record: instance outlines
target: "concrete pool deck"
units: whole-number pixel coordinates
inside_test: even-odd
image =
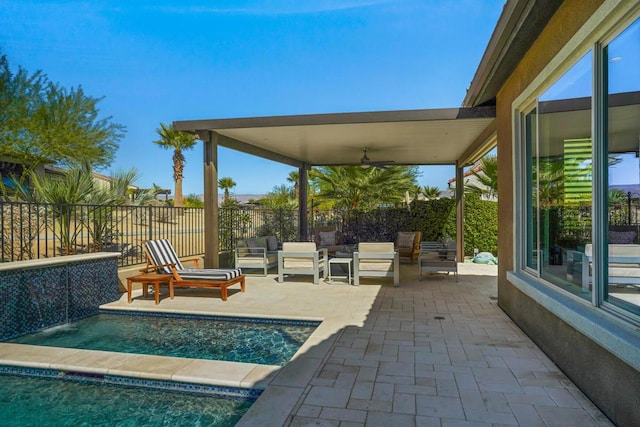
[[[104,308],[196,313],[237,316],[323,320],[321,324],[288,365],[283,368],[257,365],[28,346],[0,343],[0,364],[82,370],[132,376],[257,388],[265,390],[237,425],[242,426],[307,426],[489,426],[493,425],[608,426],[613,425],[497,306],[497,267],[484,265],[459,264],[459,283],[446,275],[426,276],[419,282],[416,265],[402,264],[399,288],[394,288],[390,279],[364,279],[358,288],[342,282],[312,284],[309,276],[295,276],[277,284],[274,275],[247,278],[247,293],[231,286],[228,301],[222,302],[216,289],[176,289],[175,300],[168,299],[166,287],[159,305],[152,298],[144,299],[138,290],[129,305],[126,294]]]

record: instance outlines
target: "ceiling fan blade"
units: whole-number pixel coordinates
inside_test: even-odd
[[[386,168],[387,165],[395,164],[395,161],[391,160],[387,161],[371,161],[367,154],[368,149],[365,147],[361,150],[363,151],[363,155],[360,160],[360,166],[365,169],[371,167],[375,167]]]
[[[395,164],[395,161],[390,160],[388,161],[374,161],[370,162],[370,165],[376,167],[380,167],[384,168]]]

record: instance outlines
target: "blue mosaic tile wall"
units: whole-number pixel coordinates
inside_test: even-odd
[[[114,301],[120,298],[117,275],[117,258],[91,260],[24,270],[0,271],[0,341],[4,341],[49,327],[97,314],[100,305]]]

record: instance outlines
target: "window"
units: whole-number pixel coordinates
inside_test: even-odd
[[[548,87],[522,115],[522,164],[525,169],[519,179],[523,184],[524,218],[520,227],[526,237],[522,244],[524,269],[544,281],[586,300],[629,313],[640,314],[640,72],[640,19],[634,22],[602,47],[597,44]],[[592,134],[592,129],[604,129],[601,133]],[[593,92],[593,87],[605,90]]]
[[[585,245],[591,241],[592,155],[591,124],[591,53],[588,53],[570,69],[544,93],[539,97],[536,107],[525,116],[525,140],[528,159],[526,180],[532,185],[528,188],[527,257],[527,266],[537,271],[540,277],[577,295],[590,299],[589,286],[582,286],[581,269],[574,272],[567,269],[566,259],[576,256],[575,252],[584,253]]]
[[[603,300],[640,315],[640,270],[637,266],[637,262],[640,258],[640,149],[640,71],[640,20],[638,20],[603,48],[603,59],[605,84],[606,138],[608,158],[608,192],[607,196],[608,224],[609,262],[605,264],[605,275],[608,283],[603,286]]]

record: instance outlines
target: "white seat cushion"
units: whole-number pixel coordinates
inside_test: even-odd
[[[359,262],[358,267],[360,271],[389,271],[387,272],[393,271],[393,260],[368,260],[365,262]]]

